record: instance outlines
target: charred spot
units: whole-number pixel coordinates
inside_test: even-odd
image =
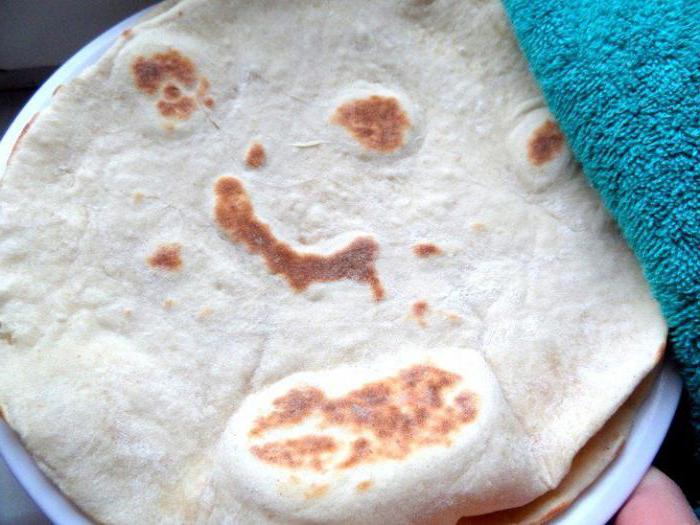
[[[321,470],[324,456],[335,451],[337,447],[335,440],[327,436],[308,435],[299,438],[269,443],[259,446],[253,446],[250,451],[263,461],[290,468],[309,468],[315,470]]]
[[[173,79],[190,88],[194,86],[197,79],[195,65],[190,59],[174,49],[161,53],[157,53],[148,58],[139,55],[132,63],[132,72],[137,88],[147,94],[152,95],[157,93],[163,81],[167,79]]]
[[[374,483],[370,480],[366,480],[361,482],[356,485],[356,490],[359,492],[365,492],[371,488],[373,484]]]
[[[374,95],[364,99],[358,99],[350,101],[338,107],[331,119],[333,123],[343,126],[363,147],[383,153],[388,153],[396,150],[403,146],[405,133],[410,127],[411,123],[407,115],[396,98]]]
[[[348,468],[360,463],[366,458],[372,454],[371,445],[368,439],[364,438],[360,438],[353,442],[350,456],[341,464],[341,468]]]
[[[208,97],[204,99],[204,102],[203,102],[206,107],[211,108],[215,105],[214,99],[210,97]]]
[[[269,429],[298,423],[302,421],[307,417],[322,403],[325,398],[324,394],[320,390],[313,388],[305,388],[303,389],[294,389],[285,395],[274,400],[273,405],[277,410],[268,416],[258,419],[255,426],[250,432],[251,435],[258,435]]]
[[[458,416],[460,421],[466,423],[473,421],[476,417],[478,412],[478,400],[473,393],[465,391],[459,394],[455,399],[455,404],[458,411]]]
[[[148,259],[148,264],[153,267],[169,271],[175,271],[180,269],[182,265],[181,254],[181,248],[179,244],[168,244],[159,246],[156,250]]]
[[[163,93],[164,97],[169,100],[179,99],[182,93],[179,87],[173,84],[169,84],[164,87]]]
[[[192,114],[196,109],[196,102],[190,97],[183,97],[178,100],[172,102],[164,100],[158,100],[157,107],[162,116],[169,118],[173,118],[181,120],[186,120],[190,118]]]
[[[37,111],[23,127],[20,133],[11,150],[10,154],[8,158],[8,164],[16,153],[22,141],[29,130],[36,120],[39,114]]]
[[[376,302],[383,298],[384,292],[375,267],[379,246],[373,239],[366,237],[359,237],[350,242],[345,248],[327,256],[307,253],[299,253],[286,243],[277,239],[268,225],[259,220],[256,216],[251,202],[240,181],[232,177],[223,177],[217,181],[215,188],[216,199],[215,210],[215,220],[233,242],[244,244],[250,253],[260,255],[265,261],[270,273],[283,275],[293,290],[299,293],[315,282],[329,282],[347,279],[367,283],[371,288]]]
[[[562,150],[564,143],[564,137],[558,125],[553,120],[547,120],[538,128],[533,133],[529,139],[527,147],[528,149],[528,157],[531,163],[536,166],[540,166],[550,161]]]
[[[297,425],[310,419],[318,421],[319,429],[342,428],[357,436],[349,445],[349,450],[334,461],[335,454],[322,458],[320,467],[350,468],[358,464],[387,459],[401,459],[421,447],[433,445],[450,445],[449,436],[462,426],[472,422],[478,415],[478,397],[473,393],[461,390],[451,402],[446,397],[447,390],[454,389],[461,379],[459,375],[428,365],[416,365],[401,371],[398,375],[370,383],[337,398],[329,398],[320,390],[313,388],[292,389],[287,395],[274,400],[274,412],[257,420],[250,435],[258,437],[274,429]],[[287,446],[280,448],[285,441],[277,441],[267,445],[279,446],[274,451],[287,450]],[[286,459],[277,463],[293,467],[301,466],[303,462],[298,460],[293,466]]]
[[[15,341],[15,339],[12,332],[8,330],[7,330],[0,332],[0,340],[4,341],[7,345],[14,345]]]
[[[413,316],[417,319],[420,324],[424,326],[425,324],[425,317],[429,309],[429,306],[427,302],[422,300],[415,302],[412,306],[412,312]]]
[[[441,249],[436,245],[432,243],[420,243],[413,246],[413,251],[416,256],[422,258],[426,258],[439,255],[443,253]]]
[[[319,485],[313,485],[308,489],[304,493],[305,499],[313,499],[321,497],[327,493],[329,489],[329,484],[321,484]]]
[[[262,144],[258,143],[253,143],[250,147],[247,152],[245,161],[247,166],[251,168],[256,169],[261,167],[265,164],[266,160],[266,153],[264,148]]]

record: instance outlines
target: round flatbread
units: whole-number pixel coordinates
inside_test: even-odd
[[[602,427],[659,359],[667,330],[635,260],[572,158],[561,132],[542,102],[497,1],[218,1],[187,0],[127,32],[97,65],[59,91],[22,138],[5,172],[0,190],[0,323],[0,408],[36,459],[66,495],[97,520],[109,523],[453,523],[459,518],[520,506],[560,485],[578,451]]]

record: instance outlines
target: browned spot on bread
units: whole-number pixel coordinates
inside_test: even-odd
[[[370,480],[366,480],[361,482],[356,485],[356,490],[359,492],[365,492],[371,488],[373,484],[374,483]]]
[[[129,39],[133,37],[133,31],[131,28],[127,28],[121,34],[123,38],[128,40]]]
[[[375,267],[379,246],[373,239],[366,237],[358,237],[341,250],[327,256],[308,253],[300,253],[275,237],[269,226],[256,217],[252,204],[240,181],[232,177],[223,177],[216,182],[215,189],[216,200],[215,209],[215,218],[218,224],[228,235],[232,241],[244,244],[250,252],[262,256],[271,272],[285,277],[292,289],[298,292],[302,291],[315,282],[328,282],[349,279],[369,284],[377,301],[383,298],[384,292]]]
[[[211,308],[207,307],[204,307],[198,312],[197,317],[199,320],[204,319],[212,315],[214,312]]]
[[[148,259],[149,266],[169,271],[175,271],[180,269],[182,265],[181,254],[181,248],[179,244],[174,243],[159,246],[156,250]]]
[[[135,192],[134,192],[132,197],[135,204],[140,204],[143,202],[144,198],[145,197],[143,193],[139,191]]]
[[[249,433],[250,437],[260,438],[269,431],[280,428],[293,427],[310,420],[316,422],[319,431],[340,427],[356,436],[347,447],[337,446],[315,466],[309,467],[317,469],[333,467],[339,469],[350,468],[358,464],[390,459],[402,459],[418,448],[437,445],[449,446],[451,434],[477,417],[479,401],[477,395],[465,390],[459,391],[450,403],[445,394],[457,388],[462,376],[428,365],[414,365],[393,376],[368,384],[341,397],[329,398],[319,389],[310,387],[292,389],[285,395],[275,400],[273,412],[258,419]],[[289,442],[295,440],[275,441],[262,446],[273,452],[261,454],[259,446],[251,449],[262,460],[279,465],[296,468],[307,465],[304,454],[296,455],[291,452]]]
[[[364,147],[383,153],[388,153],[399,149],[404,143],[404,134],[411,124],[409,118],[395,97],[373,95],[365,99],[358,99],[350,101],[338,107],[332,117],[331,121],[346,128],[351,135]]]
[[[157,108],[164,117],[171,118],[176,118],[180,120],[185,120],[189,118],[196,109],[196,102],[190,97],[183,97],[176,101],[172,102],[164,100],[157,101]]]
[[[164,87],[163,93],[165,98],[170,100],[177,99],[181,96],[182,93],[179,87],[174,84],[169,84]]]
[[[195,65],[190,59],[173,48],[163,53],[157,53],[148,58],[141,56],[136,57],[132,64],[132,72],[137,88],[146,94],[155,95],[164,81],[170,79],[176,80],[189,88],[193,87],[197,79]]]
[[[470,227],[472,231],[476,232],[477,233],[482,233],[486,231],[487,229],[486,225],[482,223],[473,223]]]
[[[2,331],[4,332],[0,332],[0,340],[4,341],[9,345],[13,345],[15,341],[13,334],[11,331]]]
[[[197,91],[197,95],[200,99],[201,98],[207,95],[211,86],[211,85],[209,81],[206,77],[202,77],[201,76],[199,85]]]
[[[318,408],[325,398],[324,394],[320,390],[313,388],[306,388],[302,389],[294,389],[284,396],[274,400],[273,405],[276,410],[268,416],[258,419],[255,426],[250,432],[251,435],[259,435],[271,428],[296,424],[302,421]]]
[[[197,91],[197,99],[207,107],[211,109],[214,105],[214,99],[209,95],[209,91],[211,86],[209,80],[205,77],[201,77],[199,85]]]
[[[290,468],[307,468],[321,471],[324,457],[336,450],[337,446],[333,438],[326,436],[307,435],[300,438],[285,440],[252,447],[251,452],[263,461]]]
[[[564,143],[564,137],[558,125],[553,120],[547,120],[538,128],[533,133],[529,139],[528,144],[528,157],[531,163],[536,166],[540,166],[550,161],[562,150]]]
[[[213,99],[207,97],[210,87],[208,79],[203,76],[198,76],[196,67],[192,60],[185,56],[175,49],[169,49],[168,51],[154,54],[148,58],[139,55],[132,63],[132,72],[136,86],[139,90],[148,95],[157,95],[162,92],[162,97],[156,103],[156,107],[164,117],[174,119],[185,120],[189,118],[196,109],[198,100],[209,107],[213,106]],[[182,90],[187,90],[189,94],[185,94]]]
[[[413,247],[414,254],[418,257],[423,258],[440,255],[443,253],[439,247],[432,243],[419,243]]]
[[[340,468],[348,468],[357,465],[372,455],[372,450],[370,441],[365,438],[359,438],[353,442],[350,454],[345,461],[340,464]]]
[[[22,141],[29,130],[34,123],[40,113],[37,111],[23,127],[18,137],[13,146],[7,161],[8,166],[13,157],[16,153]]]
[[[123,315],[126,317],[131,317],[132,315],[132,310],[128,308],[124,308],[126,309],[123,309]]]
[[[247,166],[251,168],[257,169],[264,165],[266,158],[266,153],[264,148],[261,144],[256,142],[251,145],[247,152],[245,161]]]
[[[324,495],[328,492],[329,488],[329,484],[321,484],[319,485],[312,485],[309,489],[304,492],[305,499],[313,499],[318,498]]]
[[[429,309],[428,303],[423,300],[415,302],[412,306],[412,313],[413,315],[421,326],[425,326],[426,324],[425,320],[425,316]]]
[[[166,299],[163,303],[163,307],[167,310],[169,310],[173,308],[175,304],[175,301],[172,299]]]

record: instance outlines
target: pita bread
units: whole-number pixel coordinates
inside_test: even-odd
[[[0,408],[41,466],[65,493],[96,520],[109,523],[442,523],[524,505],[561,484],[577,453],[621,405],[657,361],[667,330],[634,258],[573,160],[557,125],[545,108],[497,1],[368,2],[188,0],[133,28],[97,65],[60,91],[27,131],[4,175],[0,192],[1,293]]]

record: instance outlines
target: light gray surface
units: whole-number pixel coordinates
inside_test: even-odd
[[[0,0],[0,69],[12,69],[59,65],[89,40],[106,29],[130,15],[156,2],[156,0]]]

